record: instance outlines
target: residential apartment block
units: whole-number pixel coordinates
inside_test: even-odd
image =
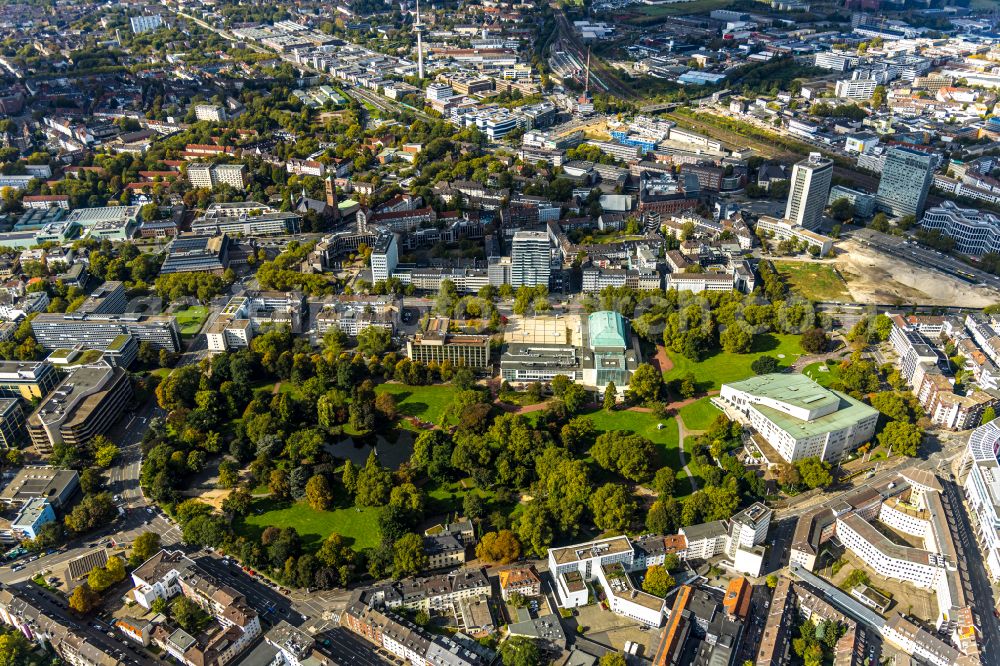
[[[385,328],[392,332],[399,323],[400,314],[402,310],[402,301],[394,296],[366,296],[362,295],[352,296],[341,295],[324,301],[322,308],[315,316],[315,330],[320,336],[334,328],[339,329],[349,336],[356,337],[360,331],[371,326]]]
[[[152,641],[186,666],[222,666],[235,660],[255,643],[262,631],[259,616],[242,595],[235,590],[219,582],[181,552],[161,550],[132,572],[133,587],[131,594],[138,604],[148,610],[157,599],[169,600],[180,594],[192,601],[214,619],[214,623],[196,638],[179,629],[160,623],[152,632]]]
[[[226,184],[238,190],[245,190],[248,184],[246,166],[241,164],[213,164],[194,162],[187,165],[187,176],[192,187],[210,189],[222,184]]]
[[[8,587],[0,591],[0,620],[37,644],[39,649],[50,648],[65,662],[74,666],[124,666],[125,662],[89,639],[76,622],[48,613],[21,591]]]

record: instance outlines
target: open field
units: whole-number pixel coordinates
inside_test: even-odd
[[[658,419],[652,413],[623,410],[608,411],[601,409],[583,414],[593,423],[596,430],[602,433],[617,430],[622,430],[636,433],[656,444],[660,452],[659,466],[667,465],[680,472],[679,439],[677,427],[672,418]],[[664,428],[657,428],[662,423]]]
[[[484,490],[476,485],[471,477],[459,481],[439,483],[430,482],[424,489],[428,498],[427,515],[434,515],[463,514],[463,498],[469,494],[476,494],[488,502],[496,501],[494,492]]]
[[[1000,301],[1000,292],[992,288],[976,286],[931,269],[925,268],[864,246],[854,241],[848,240],[838,243],[837,267],[846,280],[852,300],[859,303],[919,303],[923,305],[953,305],[960,304],[968,307],[981,308]]]
[[[753,346],[748,354],[731,354],[720,350],[700,361],[696,362],[678,353],[667,351],[674,367],[664,375],[668,381],[681,378],[689,372],[694,373],[699,391],[719,389],[723,383],[742,380],[754,375],[750,367],[755,359],[763,355],[769,355],[778,358],[782,366],[789,366],[796,358],[804,353],[800,346],[798,334],[768,334],[755,335]]]
[[[182,335],[197,335],[209,314],[209,309],[204,306],[189,306],[181,310],[175,312],[176,319]]]
[[[731,0],[681,0],[662,4],[652,5],[642,5],[630,7],[619,20],[636,25],[649,25],[654,24],[673,16],[702,13],[724,8],[732,4]]]
[[[676,113],[667,113],[664,117],[677,123],[680,127],[711,136],[719,140],[727,147],[733,149],[745,147],[749,147],[762,157],[769,159],[780,159],[786,161],[796,161],[801,155],[806,154],[808,149],[799,153],[790,151],[774,142],[770,142],[749,133],[749,128],[745,135],[722,126],[717,122],[712,122],[712,114],[704,113],[695,118],[684,114]]]
[[[821,263],[801,261],[773,261],[775,268],[791,290],[812,301],[850,301],[850,294],[845,281],[838,273],[835,266],[830,263]]]
[[[267,526],[293,527],[297,530],[306,549],[315,550],[329,534],[336,532],[351,540],[355,550],[378,546],[380,538],[376,517],[378,508],[357,509],[349,507],[325,511],[315,511],[304,502],[289,503],[267,498],[254,500],[249,515],[233,522],[235,532],[256,540]]]
[[[719,409],[712,405],[708,396],[695,402],[685,406],[679,410],[679,415],[688,430],[705,430],[709,428],[716,417],[722,413]]]
[[[815,381],[824,387],[828,387],[839,380],[840,374],[840,365],[838,361],[831,360],[813,363],[803,368],[802,373]]]
[[[399,423],[403,428],[409,425],[405,417],[415,417],[440,425],[444,412],[452,402],[456,389],[449,385],[413,386],[389,383],[376,386],[374,391],[378,394],[383,393],[392,393],[396,398],[400,414],[405,418]]]

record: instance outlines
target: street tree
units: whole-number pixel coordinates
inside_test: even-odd
[[[99,594],[90,588],[88,584],[85,583],[76,587],[70,597],[68,603],[69,607],[81,615],[85,615],[91,612],[99,605],[101,600]]]
[[[815,456],[800,460],[796,465],[802,482],[810,489],[820,488],[829,486],[832,482],[831,467],[829,463]]]
[[[923,432],[916,424],[899,421],[890,421],[883,429],[877,438],[880,445],[897,454],[912,457],[916,456],[923,438]]]

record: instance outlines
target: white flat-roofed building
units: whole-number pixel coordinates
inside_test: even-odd
[[[398,244],[396,234],[389,232],[380,235],[371,250],[370,263],[373,283],[386,280],[393,274],[399,261]]]
[[[235,349],[247,349],[253,337],[253,328],[249,319],[231,318],[224,318],[220,317],[206,330],[207,349],[212,352],[220,352]]]
[[[828,461],[838,461],[855,448],[873,437],[879,414],[876,410],[845,394],[827,389],[801,374],[767,374],[722,386],[720,399],[745,418],[747,423],[787,462],[796,462],[804,458],[815,456]]]
[[[855,100],[867,100],[871,99],[879,83],[874,79],[857,77],[857,78],[838,80],[835,86],[835,97]]]
[[[634,557],[634,551],[629,538],[623,535],[595,541],[558,548],[550,548],[548,552],[548,562],[549,572],[554,577],[559,606],[566,608],[587,605],[589,594],[584,584],[582,592],[573,584],[575,576],[566,577],[572,573],[583,578],[584,582],[592,580],[596,574],[596,567],[618,563],[631,565]]]
[[[432,83],[427,86],[425,92],[426,100],[433,102],[442,102],[451,98],[454,94],[452,86],[445,83]]]
[[[704,560],[720,555],[726,551],[728,540],[728,527],[725,521],[720,520],[706,523],[683,527],[678,531],[686,540],[686,558]]]
[[[837,536],[843,545],[853,551],[880,576],[910,583],[925,590],[934,588],[940,576],[944,575],[945,559],[940,554],[921,549],[898,545],[886,537],[870,523],[854,512],[838,518],[837,524]]]
[[[756,229],[771,233],[775,238],[781,240],[793,240],[804,242],[809,246],[817,248],[820,256],[826,256],[833,248],[833,239],[799,225],[787,219],[780,219],[768,216],[762,216],[757,220]]]
[[[1000,424],[995,420],[979,427],[971,433],[966,451],[963,457],[958,478],[964,489],[969,505],[972,528],[984,557],[984,562],[991,580],[1000,582],[1000,464],[996,454],[1000,446]]]
[[[157,14],[152,15],[143,15],[130,17],[130,25],[134,34],[139,34],[156,30],[164,24],[161,15]]]
[[[140,218],[140,206],[109,206],[105,207],[84,208],[73,210],[65,218],[67,222],[74,223],[85,229],[89,229],[103,223],[117,223],[135,226]]]
[[[936,230],[955,241],[955,249],[961,253],[977,256],[989,253],[1000,253],[1000,217],[994,214],[974,209],[962,208],[953,202],[946,200],[939,205],[926,210],[920,222],[921,227],[927,230]]]
[[[731,273],[671,273],[666,276],[666,290],[674,289],[680,291],[690,291],[696,293],[704,291],[732,291],[735,287],[735,276]]]
[[[549,236],[545,231],[528,231],[522,230],[515,233],[512,240],[511,261],[511,284],[515,289],[524,286],[533,287],[538,285],[549,287],[551,265],[551,254]]]
[[[730,537],[727,549],[727,555],[732,559],[736,557],[737,549],[751,549],[765,541],[773,511],[760,502],[756,502],[734,515],[730,520],[730,527],[729,531]]]
[[[188,179],[192,187],[210,189],[220,184],[227,184],[238,190],[244,190],[247,185],[247,171],[245,166],[241,164],[222,164],[190,163],[187,168]]]
[[[828,197],[833,175],[833,161],[825,158],[819,153],[810,153],[808,157],[794,165],[790,183],[790,189],[786,207],[785,217],[794,224],[809,230],[817,228],[822,220],[822,216]]]
[[[200,121],[221,122],[227,120],[227,116],[224,106],[213,104],[197,104],[194,109],[196,119]]]
[[[208,207],[203,215],[192,222],[192,232],[202,235],[233,234],[248,236],[294,234],[300,231],[301,216],[294,212],[277,210],[267,205],[251,201],[241,202],[213,203]]]
[[[19,175],[0,175],[0,187],[9,187],[15,189],[26,189],[35,176],[29,174],[25,175],[17,174]]]
[[[324,303],[323,308],[315,317],[315,330],[320,336],[332,328],[338,328],[349,336],[356,337],[361,330],[370,326],[386,328],[392,332],[398,324],[402,305],[401,300],[393,296],[339,296],[334,302]]]
[[[814,54],[814,66],[824,69],[843,72],[857,65],[859,61],[859,57],[847,52],[827,51]]]
[[[586,583],[596,581],[600,583],[608,599],[612,611],[650,626],[660,626],[663,620],[664,600],[634,589],[626,575],[633,567],[635,554],[632,543],[625,535],[585,543],[549,550],[549,570],[555,581],[558,605],[564,608],[583,606],[589,602],[589,590]]]

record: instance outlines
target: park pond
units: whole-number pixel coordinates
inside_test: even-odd
[[[364,466],[374,446],[379,462],[385,467],[392,470],[396,470],[411,457],[414,447],[414,435],[411,431],[401,428],[393,432],[397,436],[395,441],[390,441],[380,434],[374,438],[345,436],[335,443],[326,445],[325,449],[330,455],[343,460],[349,460],[359,467]]]

